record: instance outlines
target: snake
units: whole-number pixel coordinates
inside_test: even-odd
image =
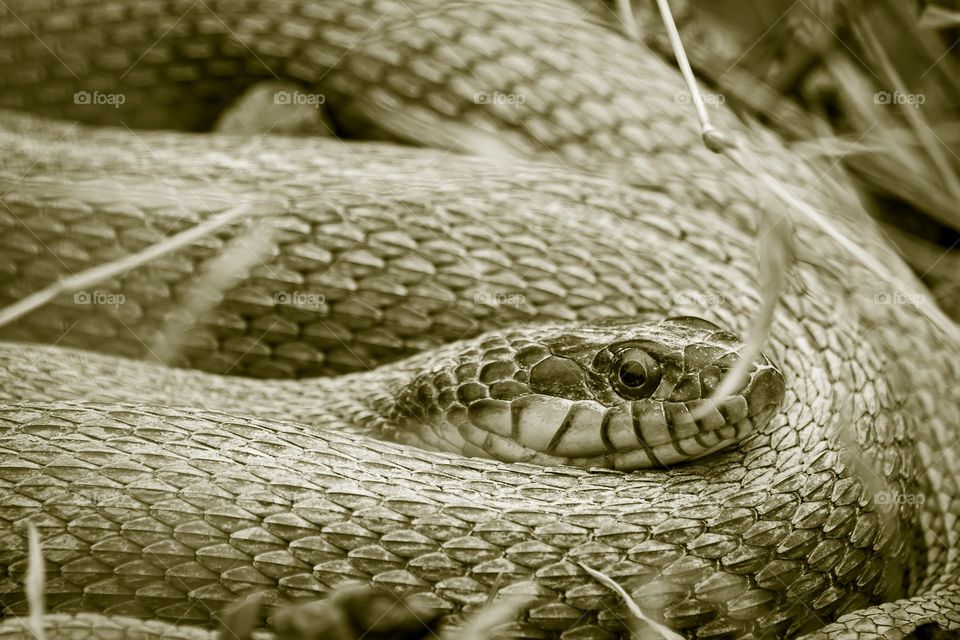
[[[629,633],[626,604],[585,571],[588,566],[616,581],[649,616],[686,637],[894,638],[960,628],[959,373],[955,339],[918,310],[928,294],[886,242],[834,167],[795,154],[763,127],[712,104],[714,125],[738,134],[769,176],[798,191],[838,233],[855,240],[885,271],[867,268],[812,219],[794,217],[794,259],[764,348],[737,389],[711,406],[707,398],[740,355],[764,286],[756,258],[759,216],[789,213],[752,172],[704,149],[679,72],[650,51],[562,0],[482,3],[363,0],[160,0],[9,0],[0,7],[0,264],[5,274],[0,301],[8,304],[71,274],[141,250],[243,204],[250,214],[177,251],[86,290],[72,292],[0,330],[0,636],[25,636],[30,522],[41,540],[47,632],[62,637],[203,637],[223,607],[252,592],[272,607],[314,600],[355,582],[419,597],[455,628],[493,597],[521,597],[528,604],[498,633],[515,637],[612,638]],[[202,133],[248,86],[281,78],[325,106],[335,139]],[[219,255],[246,244],[260,246],[248,271],[214,294],[195,291]],[[144,361],[172,331],[181,346],[167,363]],[[194,316],[185,301],[206,295],[213,301]]]

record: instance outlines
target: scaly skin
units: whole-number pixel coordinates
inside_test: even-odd
[[[71,128],[5,115],[1,123],[3,268],[17,279],[1,291],[8,301],[70,272],[147,244],[242,200],[266,199],[264,222],[283,227],[267,266],[232,290],[188,350],[189,363],[221,371],[247,353],[232,372],[282,375],[353,370],[519,321],[696,314],[743,335],[756,302],[751,225],[757,209],[782,210],[750,177],[707,153],[677,95],[684,91],[675,72],[641,49],[553,4],[407,2],[391,14],[383,3],[290,1],[279,6],[236,2],[143,4],[121,1],[57,11],[23,2],[8,3],[0,37],[0,103],[94,122],[199,127],[213,120],[211,95],[221,104],[258,76],[257,57],[280,75],[303,79],[324,93],[342,131],[501,154],[495,161],[387,147],[281,139],[248,140]],[[886,304],[884,278],[867,272],[808,222],[797,228],[800,257],[775,319],[769,352],[788,378],[783,410],[735,449],[694,464],[625,476],[471,461],[325,432],[301,440],[296,425],[175,407],[56,403],[44,398],[44,386],[9,407],[3,514],[14,525],[0,545],[9,582],[23,575],[24,518],[41,522],[57,607],[207,620],[208,608],[260,586],[288,599],[309,598],[349,577],[424,592],[455,614],[484,599],[501,574],[540,601],[517,624],[516,633],[574,628],[586,638],[621,629],[612,598],[575,564],[583,561],[612,575],[660,619],[692,636],[794,636],[865,606],[905,596],[887,628],[880,608],[862,610],[822,633],[899,637],[927,621],[957,628],[958,401],[957,347],[906,304]],[[148,337],[202,264],[231,236],[227,233],[102,288],[127,297],[121,306],[62,304],[37,313],[4,335],[129,352]],[[752,133],[771,173],[794,185],[837,226],[890,266],[889,276],[906,279],[904,268],[850,197],[761,131]],[[616,179],[503,158],[507,152],[534,155],[552,150],[567,163],[614,173]],[[71,101],[75,90],[124,93],[122,108],[83,109]],[[273,296],[292,287],[326,296],[323,306],[292,310]],[[476,93],[524,95],[523,105],[477,104]],[[11,375],[2,383],[7,399],[23,398],[24,381]],[[89,401],[109,392],[110,378],[98,378]],[[488,302],[514,293],[522,303],[491,308]],[[926,295],[909,280],[900,295]],[[717,110],[717,123],[736,128],[730,115]],[[251,69],[228,80],[220,70]]]
[[[149,622],[134,618],[116,616],[108,619],[94,614],[58,614],[45,616],[44,623],[45,637],[51,640],[101,640],[105,637],[131,637],[135,635],[142,640],[217,640],[219,632],[153,621]],[[35,637],[25,618],[13,618],[0,623],[0,638],[7,640],[25,639]]]
[[[43,366],[50,353],[46,347],[0,345],[7,399],[28,400],[76,397],[177,404],[259,415],[277,415],[314,427],[354,431],[437,450],[514,462],[620,469],[662,468],[725,448],[764,426],[783,400],[784,384],[781,373],[763,356],[752,367],[741,386],[725,396],[714,408],[704,413],[706,403],[739,355],[741,344],[734,336],[699,318],[674,318],[658,322],[548,323],[487,334],[365,373],[301,382],[237,380],[225,384],[220,376],[137,363],[116,358],[58,351],[75,359],[71,366]],[[619,377],[624,366],[641,367],[645,383],[628,387]]]

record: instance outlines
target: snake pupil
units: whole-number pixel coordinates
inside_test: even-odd
[[[659,362],[643,349],[632,345],[614,352],[614,359],[608,373],[610,383],[618,394],[625,398],[636,400],[647,397],[654,393],[660,384],[661,370]]]
[[[643,386],[646,381],[646,369],[642,362],[632,360],[623,363],[620,368],[619,373],[620,381],[626,386],[632,388],[638,388]]]

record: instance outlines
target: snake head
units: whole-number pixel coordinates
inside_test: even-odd
[[[643,324],[622,322],[586,325],[551,325],[485,335],[467,343],[431,370],[419,374],[398,393],[393,419],[401,441],[429,448],[502,460],[631,470],[662,467],[698,458],[728,446],[765,424],[780,406],[785,390],[782,373],[764,356],[758,357],[740,388],[709,409],[707,400],[736,361],[743,344],[736,336],[700,318],[684,317]]]

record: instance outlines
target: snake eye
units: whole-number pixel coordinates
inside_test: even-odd
[[[644,350],[637,348],[627,348],[616,354],[611,373],[610,380],[616,392],[623,397],[630,399],[640,399],[650,396],[658,388],[661,377],[661,371],[659,363]]]

